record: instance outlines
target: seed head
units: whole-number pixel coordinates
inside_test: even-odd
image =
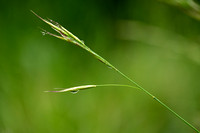
[[[47,31],[42,29],[44,33],[58,38],[64,40],[65,40],[72,43],[82,47],[82,49],[85,45],[83,41],[82,41],[77,37],[70,32],[58,23],[50,19],[44,19],[31,10],[31,12],[35,15],[40,19],[46,23],[51,26],[52,30],[53,29],[60,34],[60,36],[58,35],[52,34],[54,33],[47,32]]]
[[[82,85],[84,86],[79,86],[63,89],[65,88],[54,88],[57,89],[62,89],[58,91],[44,91],[47,92],[79,92],[77,91],[82,90],[96,87],[96,85]]]

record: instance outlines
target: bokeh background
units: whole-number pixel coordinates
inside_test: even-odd
[[[92,49],[104,57],[119,69],[145,88],[151,92],[199,129],[200,129],[200,34],[199,7],[190,0],[172,0],[168,1],[146,0],[61,0],[54,1],[48,0],[24,0],[14,1],[0,0],[0,133],[134,133],[190,133],[194,131],[186,125],[172,114],[141,91],[128,88],[118,87],[107,87],[97,88],[81,91],[77,94],[65,93],[44,93],[43,91],[55,88],[64,88],[81,85],[115,83],[132,84],[121,76],[98,61],[85,51],[76,46],[47,35],[43,36],[39,27],[52,31],[53,30],[30,12],[31,9],[43,17],[48,17],[58,22],[81,39]]]

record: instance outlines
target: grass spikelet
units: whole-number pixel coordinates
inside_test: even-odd
[[[62,89],[58,91],[44,91],[47,92],[78,92],[76,91],[87,89],[96,87],[96,85],[81,85],[83,86],[78,86],[64,89],[62,88],[54,88],[57,89]]]

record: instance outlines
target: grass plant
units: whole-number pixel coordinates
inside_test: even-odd
[[[109,62],[105,59],[92,50],[81,40],[55,21],[48,19],[44,19],[32,11],[32,13],[36,15],[39,18],[46,23],[51,26],[52,30],[53,29],[61,35],[59,35],[53,34],[47,31],[42,29],[43,30],[43,34],[47,34],[55,37],[66,41],[76,45],[82,48],[87,51],[91,54],[97,59],[104,64],[118,73],[125,78],[130,81],[133,85],[112,84],[96,85],[85,85],[69,88],[57,88],[55,89],[60,89],[62,90],[48,91],[44,91],[47,92],[68,92],[77,93],[78,91],[88,89],[97,87],[110,86],[118,86],[134,88],[138,89],[142,91],[151,97],[157,102],[167,109],[169,111],[172,113],[183,122],[189,126],[191,128],[198,133],[200,133],[200,131],[187,121],[173,110],[161,101],[151,93],[133,80],[127,76],[119,70]]]

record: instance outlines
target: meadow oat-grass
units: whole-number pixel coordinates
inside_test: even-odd
[[[194,130],[198,133],[200,133],[200,131],[187,121],[178,114],[165,104],[156,97],[151,93],[147,90],[138,84],[134,81],[119,70],[105,59],[96,53],[92,50],[81,40],[66,29],[62,26],[56,22],[53,21],[49,19],[44,19],[32,11],[36,16],[49,25],[57,32],[61,35],[59,35],[53,34],[44,30],[43,31],[44,34],[48,34],[50,35],[66,41],[76,45],[82,48],[87,51],[91,54],[97,59],[101,62],[108,66],[108,67],[112,69],[128,80],[133,84],[133,86],[129,85],[114,84],[96,85],[86,85],[69,88],[53,91],[45,91],[48,92],[68,92],[76,93],[81,90],[98,87],[109,86],[119,86],[135,88],[139,89],[151,97],[157,102],[159,103],[172,113],[178,118]],[[58,87],[57,89],[59,89]]]

